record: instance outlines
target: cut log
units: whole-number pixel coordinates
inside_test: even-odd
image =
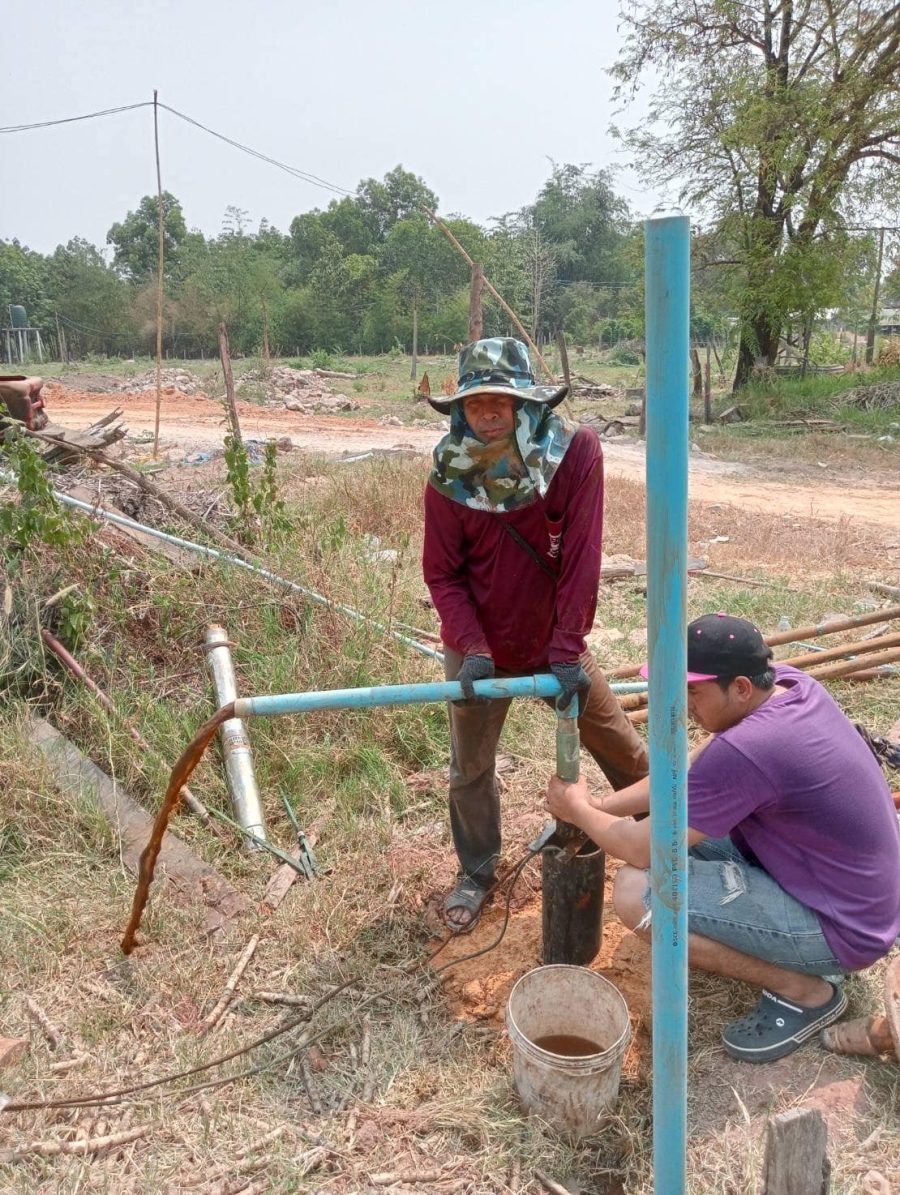
[[[40,750],[47,760],[61,791],[79,799],[86,798],[101,810],[118,839],[118,845],[124,865],[134,874],[138,873],[140,856],[149,838],[154,819],[127,793],[50,724],[34,716],[30,722],[30,742]],[[249,908],[249,901],[211,867],[201,860],[171,833],[165,833],[159,859],[166,877],[180,894],[192,901],[202,901],[206,909],[205,933],[228,926]]]

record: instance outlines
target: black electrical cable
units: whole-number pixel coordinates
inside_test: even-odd
[[[39,129],[92,119],[153,106],[153,101],[144,101],[138,103],[111,108],[77,116],[12,126],[0,127],[0,133],[11,133]]]
[[[212,129],[191,117],[164,103],[159,103],[159,107],[216,138],[258,159],[282,170],[300,180],[344,196],[351,196],[353,192],[314,175],[284,163]]]
[[[506,933],[511,913],[511,900],[513,890],[525,867],[541,850],[529,850],[514,870],[506,890],[504,920],[499,933],[495,940],[487,946],[477,951],[453,960],[435,969],[436,975],[464,962],[470,961],[492,951],[499,945]]]
[[[51,1109],[99,1107],[122,1102],[123,1097],[152,1089],[189,1076],[202,1073],[250,1052],[308,1022],[316,1012],[347,988],[359,982],[360,975],[351,977],[308,1009],[270,1032],[229,1053],[189,1069],[138,1084],[106,1092],[94,1092],[59,1100],[29,1101],[10,1101],[0,1105],[0,1113]],[[176,1092],[179,1098],[189,1093],[224,1085],[261,1072],[291,1059],[337,1026],[328,1026],[289,1051],[254,1067]],[[514,869],[507,885],[505,915],[499,936],[489,946],[437,968],[434,973],[438,974],[457,964],[484,955],[497,947],[505,935],[509,920],[512,891],[527,863],[540,851],[529,850]],[[450,931],[422,965],[429,965],[457,935],[458,931]],[[364,1006],[380,998],[390,997],[388,993],[378,993],[366,999]],[[499,880],[487,892],[493,892],[505,881]],[[417,963],[408,968],[409,974],[421,965]]]

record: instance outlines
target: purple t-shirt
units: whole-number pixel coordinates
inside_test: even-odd
[[[787,892],[816,913],[835,958],[848,970],[862,969],[887,954],[900,933],[900,832],[888,785],[870,749],[822,685],[804,673],[787,666],[775,666],[777,681],[789,691],[774,695],[733,728],[718,734],[689,770],[688,825],[714,839],[730,835],[733,844],[750,859],[755,859]]]

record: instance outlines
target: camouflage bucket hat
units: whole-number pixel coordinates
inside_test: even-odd
[[[430,405],[442,413],[449,414],[455,401],[478,394],[500,394],[544,404],[551,409],[558,405],[568,393],[568,387],[537,385],[525,344],[516,339],[495,337],[480,340],[469,344],[460,352],[457,391],[453,396],[434,395],[428,398]]]

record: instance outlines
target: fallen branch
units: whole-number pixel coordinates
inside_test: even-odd
[[[405,1170],[375,1173],[369,1176],[369,1182],[376,1186],[389,1186],[401,1183],[411,1184],[416,1183],[432,1183],[439,1182],[444,1176],[444,1171],[433,1169],[420,1171]],[[567,1191],[564,1195],[571,1195]]]
[[[0,1151],[0,1163],[16,1162],[35,1156],[49,1157],[60,1155],[75,1155],[90,1154],[131,1143],[145,1136],[148,1132],[150,1126],[138,1126],[105,1136],[65,1142],[51,1141],[35,1142],[20,1148]]]
[[[64,1035],[50,1019],[44,1011],[30,996],[26,996],[25,1005],[27,1013],[31,1020],[40,1027],[48,1041],[51,1050],[56,1050],[64,1040]]]
[[[233,553],[250,562],[254,559],[241,545],[202,519],[141,473],[125,463],[112,459],[100,449],[71,444],[45,433],[32,431],[21,426],[24,434],[51,444],[60,445],[89,457],[126,477],[146,493],[156,499],[174,514],[196,528]]]
[[[259,943],[259,935],[255,933],[247,944],[231,974],[216,1005],[210,1014],[201,1021],[197,1031],[202,1034],[208,1032],[218,1022],[234,995],[238,983],[254,954]]]
[[[540,1170],[535,1170],[534,1175],[537,1180],[550,1195],[571,1195],[571,1192],[564,1186],[556,1182]]]
[[[307,1057],[305,1054],[300,1056],[300,1069],[306,1093],[312,1113],[316,1116],[321,1116],[323,1110],[321,1102],[317,1095]]]
[[[289,993],[279,993],[260,991],[253,994],[253,998],[266,1003],[304,1008],[311,1006],[311,1000],[307,997]]]
[[[868,587],[872,592],[895,598],[900,598],[900,587],[885,584],[877,582],[869,582]]]

